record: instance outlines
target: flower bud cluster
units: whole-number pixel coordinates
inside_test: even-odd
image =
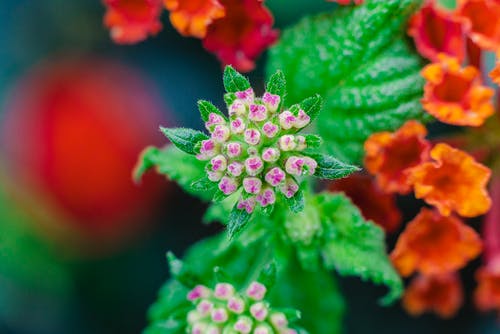
[[[243,333],[266,334],[296,334],[297,331],[288,327],[288,319],[284,313],[270,309],[269,305],[264,299],[267,289],[263,284],[256,282],[252,282],[244,293],[238,293],[232,284],[226,283],[218,283],[213,290],[203,285],[199,285],[192,289],[187,295],[187,299],[193,302],[195,309],[191,310],[187,316],[188,328],[187,332],[193,334],[232,334]]]
[[[234,98],[229,107],[229,120],[217,113],[210,113],[205,124],[212,137],[199,143],[198,159],[208,161],[206,169],[210,180],[218,183],[218,187],[227,197],[243,187],[243,191],[237,207],[251,213],[257,204],[264,207],[275,203],[277,192],[281,192],[287,198],[292,198],[299,189],[297,177],[314,174],[317,164],[315,160],[301,153],[307,146],[306,137],[295,133],[308,125],[311,120],[308,114],[297,106],[285,111],[279,112],[280,96],[267,92],[260,98],[255,98],[252,88],[234,93]]]

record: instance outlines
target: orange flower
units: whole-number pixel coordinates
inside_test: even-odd
[[[477,44],[479,47],[493,51],[497,50],[500,46],[500,3],[493,0],[462,0],[458,10],[458,14],[469,22],[470,26],[469,36],[473,42]]]
[[[444,273],[446,274],[428,276],[420,275],[412,280],[405,293],[402,300],[403,306],[410,315],[417,316],[428,311],[435,313],[443,318],[449,318],[454,316],[463,303],[463,289],[459,278],[456,273]]]
[[[456,57],[461,61],[464,61],[466,45],[465,26],[465,20],[454,15],[442,9],[433,1],[428,1],[410,20],[409,25],[408,34],[414,38],[415,44],[417,49],[421,55],[432,61],[438,61],[438,53],[444,53]]]
[[[455,271],[465,266],[468,261],[479,255],[482,247],[480,237],[473,229],[466,225],[458,218],[454,216],[444,217],[435,210],[422,208],[420,212],[406,227],[400,236],[391,255],[392,262],[402,276],[409,276],[415,271],[428,275],[435,275]]]
[[[364,163],[368,171],[376,176],[379,187],[386,192],[397,192],[404,194],[410,192],[411,188],[407,181],[408,171],[412,168],[422,163],[428,159],[430,145],[425,139],[427,132],[424,126],[415,121],[409,121],[394,133],[386,132],[377,133],[370,136],[365,143],[364,147],[366,154]]]
[[[455,125],[468,126],[479,126],[483,124],[486,119],[494,113],[494,109],[491,99],[494,94],[493,90],[481,84],[480,72],[473,66],[462,68],[457,59],[442,54],[438,55],[439,62],[428,65],[422,70],[422,75],[427,81],[424,90],[424,96],[422,103],[425,110],[442,122]]]
[[[497,60],[495,68],[491,71],[489,75],[493,81],[494,82],[498,85],[500,85],[500,51],[498,52],[497,53]]]
[[[400,227],[402,216],[396,204],[395,198],[393,194],[388,194],[381,191],[374,181],[372,177],[358,173],[345,178],[336,180],[330,184],[329,189],[331,191],[344,192],[360,210],[365,219],[371,220],[383,228],[388,233],[396,231]]]
[[[104,23],[106,27],[110,29],[111,36],[114,42],[121,44],[131,44],[139,42],[145,39],[150,35],[154,35],[160,31],[162,27],[160,20],[160,16],[162,11],[162,5],[161,0],[104,0],[104,5],[108,8],[104,18]]]
[[[220,4],[218,0],[190,0],[186,1],[180,0],[164,0],[165,7],[170,11],[170,20],[172,24],[177,30],[181,34],[185,36],[191,36],[199,38],[205,38],[207,31],[207,27],[216,19],[223,17],[225,13],[224,7]]]
[[[476,280],[478,281],[478,285],[475,291],[474,296],[476,306],[482,311],[497,310],[500,312],[500,257],[498,257],[488,265],[481,268],[476,272]]]
[[[446,144],[440,143],[431,150],[430,155],[434,161],[424,163],[412,169],[409,176],[409,182],[414,185],[415,196],[420,199],[424,199],[428,204],[433,205],[440,211],[442,215],[449,216],[452,210],[464,217],[474,217],[485,213],[491,208],[491,200],[485,187],[491,175],[490,169],[481,164],[476,162],[471,156],[461,150],[455,149]]]

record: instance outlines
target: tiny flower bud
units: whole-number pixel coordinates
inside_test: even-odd
[[[207,300],[201,300],[197,306],[196,309],[202,317],[210,313],[213,309],[213,303]]]
[[[219,299],[226,300],[230,298],[234,293],[234,288],[231,284],[225,283],[219,283],[215,286],[214,293],[215,297]]]
[[[246,334],[251,332],[252,327],[253,323],[252,319],[249,317],[244,316],[240,316],[236,322],[233,327],[234,330],[240,333]]]
[[[200,320],[202,317],[199,312],[195,311],[197,310],[192,310],[190,311],[189,311],[187,316],[187,320],[189,324],[193,324]]]
[[[244,103],[241,101],[237,100],[233,102],[229,108],[229,114],[231,117],[236,116],[244,116],[246,113],[246,107]]]
[[[293,135],[283,135],[279,140],[279,147],[284,151],[290,151],[294,150],[297,146],[297,144]]]
[[[288,326],[288,321],[284,313],[280,312],[276,312],[272,314],[271,313],[270,319],[271,323],[277,328],[284,328]]]
[[[223,323],[227,321],[228,319],[228,314],[225,308],[215,308],[217,309],[213,309],[211,313],[211,318],[213,322],[218,323]]]
[[[223,177],[224,173],[221,171],[214,172],[209,170],[208,172],[207,170],[207,175],[209,180],[213,182],[215,182],[219,181]]]
[[[251,104],[249,108],[249,116],[248,116],[250,120],[258,122],[263,121],[268,118],[267,117],[267,110],[265,106],[256,104]]]
[[[268,326],[264,324],[259,324],[255,329],[253,333],[256,334],[272,334],[273,332],[273,330]]]
[[[247,174],[251,176],[255,176],[261,172],[263,168],[263,161],[258,157],[254,156],[249,158],[245,160],[245,166]]]
[[[252,299],[256,301],[259,301],[263,299],[267,291],[266,287],[262,284],[258,282],[252,282],[249,286],[246,291],[247,296]]]
[[[260,132],[258,130],[254,129],[246,129],[244,133],[244,138],[245,142],[251,145],[255,145],[259,144],[261,136]]]
[[[256,156],[259,152],[257,148],[253,146],[251,146],[247,148],[247,152],[249,156]]]
[[[284,180],[286,175],[284,171],[280,168],[279,167],[275,167],[266,173],[265,178],[266,182],[270,184],[272,186],[278,186]]]
[[[253,89],[251,88],[246,89],[248,90],[243,91],[235,92],[236,97],[242,101],[243,102],[249,105],[250,104],[254,102],[255,95]]]
[[[225,195],[229,195],[233,193],[237,190],[238,186],[238,185],[235,180],[229,177],[225,176],[220,180],[219,184],[219,188]]]
[[[197,323],[193,325],[191,332],[191,334],[205,334],[207,329],[207,324],[202,322],[201,323]]]
[[[234,313],[239,314],[241,314],[244,310],[245,306],[245,302],[241,298],[237,297],[232,297],[228,300],[227,307],[228,309]]]
[[[240,143],[234,142],[229,142],[226,147],[227,151],[227,155],[232,158],[238,157],[242,152],[242,148]]]
[[[241,175],[243,171],[244,165],[238,162],[232,162],[232,163],[228,165],[227,170],[228,170],[228,174],[234,177],[237,177]]]
[[[229,139],[230,135],[230,129],[225,125],[216,125],[213,132],[212,133],[212,139],[219,143],[223,143]]]
[[[296,118],[288,109],[280,114],[279,115],[279,119],[280,125],[283,129],[288,130],[292,128],[295,124],[296,120]]]
[[[221,334],[221,330],[218,327],[214,325],[208,325],[205,332],[202,333],[205,334]]]
[[[265,136],[269,138],[273,138],[278,132],[279,131],[279,127],[273,123],[271,122],[267,122],[263,125],[262,130]]]
[[[299,129],[303,128],[309,124],[310,122],[310,116],[305,113],[304,110],[300,109],[298,113],[298,115],[295,122],[294,123],[294,127]]]
[[[303,167],[305,163],[305,159],[301,157],[292,156],[286,160],[285,167],[285,169],[288,174],[300,176],[303,172]]]
[[[262,155],[262,159],[267,162],[275,162],[279,159],[280,155],[280,153],[278,149],[272,148],[267,148],[263,150]]]
[[[268,314],[268,309],[266,305],[262,302],[260,302],[253,304],[250,308],[250,312],[255,319],[259,321],[264,321],[266,318]]]
[[[295,137],[297,145],[296,150],[301,151],[307,148],[306,138],[303,136],[300,135]]]
[[[292,198],[299,189],[299,187],[295,181],[291,178],[287,178],[285,182],[285,183],[280,185],[280,190],[283,194],[284,196],[288,198]]]
[[[236,207],[240,210],[244,210],[243,209],[248,213],[252,213],[255,207],[255,198],[253,197],[252,197],[245,199],[241,198],[238,203]]]
[[[222,155],[218,155],[211,159],[210,163],[210,167],[211,171],[216,172],[220,172],[224,171],[227,167],[227,159]]]
[[[205,124],[206,128],[210,131],[215,125],[224,124],[225,122],[224,118],[221,116],[215,113],[210,113],[207,121]]]
[[[210,290],[206,287],[202,285],[196,285],[192,290],[188,292],[187,298],[189,301],[193,301],[201,298],[205,298],[209,296],[210,294]]]
[[[231,132],[235,134],[239,134],[243,133],[246,127],[245,123],[242,118],[237,118],[233,120],[230,123]]]
[[[263,96],[262,97],[262,101],[266,107],[267,107],[270,112],[275,112],[278,108],[280,101],[280,97],[279,95],[275,95],[268,92],[265,92]]]
[[[243,180],[243,186],[245,191],[250,194],[257,194],[260,192],[262,185],[262,181],[259,179],[255,177],[248,177]]]
[[[274,191],[272,189],[268,188],[263,190],[260,194],[256,196],[256,201],[263,207],[265,207],[269,205],[274,204],[276,200],[276,196]]]
[[[218,152],[217,148],[218,148],[216,143],[212,140],[202,140],[200,144],[200,153],[196,157],[200,160],[207,160],[211,158],[217,154]]]
[[[317,162],[313,159],[309,157],[304,157],[305,164],[304,167],[304,172],[310,174],[308,175],[312,175],[314,174],[317,167]]]

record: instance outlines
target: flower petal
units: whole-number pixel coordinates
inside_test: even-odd
[[[184,36],[190,36],[200,38],[204,38],[206,35],[208,27],[216,19],[224,17],[225,13],[225,10],[221,3],[217,0],[191,0],[187,1],[179,0],[164,0],[165,7],[170,11],[170,21],[177,31]]]

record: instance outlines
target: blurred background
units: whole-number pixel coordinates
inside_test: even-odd
[[[99,0],[2,0],[0,8],[0,333],[30,334],[89,333],[138,333],[145,327],[147,307],[155,300],[158,289],[168,277],[165,254],[168,249],[180,256],[189,245],[206,236],[221,231],[221,226],[203,226],[200,221],[205,205],[183,193],[176,185],[153,173],[147,175],[140,186],[131,182],[132,169],[142,148],[151,145],[161,146],[166,142],[158,130],[158,125],[201,127],[195,102],[202,97],[223,107],[221,66],[215,58],[204,50],[198,40],[181,37],[169,24],[166,11],[163,16],[164,28],[160,34],[134,46],[119,46],[111,42],[102,22],[104,8]],[[398,305],[383,309],[375,301],[384,291],[354,279],[342,279],[341,284],[348,306],[345,328],[347,333],[495,333],[494,318],[477,314],[469,303],[452,322],[439,320],[432,316],[410,319]],[[275,15],[277,26],[281,28],[293,23],[305,14],[332,9],[334,5],[321,1],[299,0],[268,0],[268,5]],[[250,77],[255,85],[262,85],[265,54]],[[473,285],[472,270],[463,277],[469,288]],[[406,203],[409,215],[416,213],[410,204]]]

